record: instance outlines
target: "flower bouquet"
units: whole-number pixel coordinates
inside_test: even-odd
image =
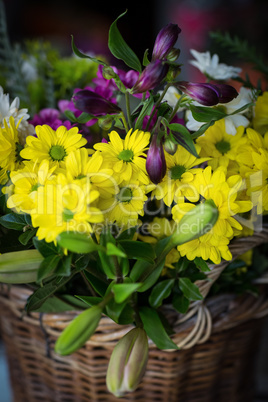
[[[146,50],[142,63],[123,39],[117,25],[124,12],[112,24],[109,31],[109,48],[113,56],[126,64],[126,71],[110,65],[104,58],[85,54],[77,48],[72,37],[72,47],[75,57],[65,62],[47,52],[45,58],[24,55],[15,72],[5,69],[0,96],[1,125],[0,132],[1,231],[0,283],[27,286],[28,292],[25,314],[59,313],[66,310],[75,312],[73,318],[57,338],[53,353],[58,356],[71,355],[83,348],[95,335],[104,316],[125,330],[113,349],[109,362],[106,380],[107,389],[117,397],[136,389],[145,373],[150,345],[154,344],[159,349],[176,350],[188,342],[177,343],[168,316],[180,316],[179,327],[194,309],[203,305],[204,298],[229,292],[259,295],[256,282],[268,268],[261,245],[254,253],[250,241],[256,245],[267,241],[267,232],[263,231],[268,209],[268,116],[268,93],[240,77],[240,69],[220,63],[217,55],[192,51],[195,58],[191,63],[204,73],[204,83],[180,81],[179,75],[183,66],[177,62],[180,51],[175,45],[182,32],[176,24],[168,24],[157,35],[151,56]],[[69,86],[71,78],[64,79],[57,68],[77,74],[76,80]],[[205,337],[201,331],[196,341],[203,342],[208,339],[211,326],[208,318]],[[239,91],[227,83],[230,78],[240,83]],[[30,67],[35,78],[27,82],[26,73]],[[10,104],[9,97],[16,89],[21,98],[15,97]],[[24,91],[16,86],[17,82],[25,83]],[[256,230],[260,235],[254,243]],[[209,310],[202,308],[206,318]],[[44,50],[40,43],[35,49]],[[56,106],[46,103],[49,98]]]

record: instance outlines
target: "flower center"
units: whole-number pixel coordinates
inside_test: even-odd
[[[219,141],[219,142],[215,144],[216,149],[224,155],[226,153],[231,149],[230,143],[224,140],[223,140]]]
[[[125,149],[127,150],[125,150],[121,151],[118,156],[119,159],[125,161],[125,162],[129,162],[133,160],[134,154],[132,150]]]
[[[132,191],[131,189],[127,187],[123,187],[120,191],[118,195],[117,196],[118,201],[121,202],[129,203],[131,201],[132,197]]]
[[[61,161],[65,158],[66,154],[66,152],[64,148],[62,146],[58,145],[53,145],[55,146],[52,146],[49,153],[53,161]]]
[[[62,217],[64,222],[68,222],[73,219],[74,215],[74,213],[70,210],[66,208],[65,207],[62,213]]]
[[[177,165],[173,166],[170,170],[171,174],[171,179],[175,180],[180,179],[181,179],[183,173],[185,173],[186,169],[183,165]]]

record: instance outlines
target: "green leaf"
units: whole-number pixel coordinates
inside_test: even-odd
[[[197,300],[203,300],[203,297],[200,292],[198,286],[191,282],[189,278],[179,278],[179,287],[186,298],[187,298],[194,301]]]
[[[68,254],[67,256],[63,256],[60,260],[55,272],[57,275],[62,276],[69,276],[71,272],[72,254]]]
[[[215,124],[215,121],[213,120],[209,122],[202,125],[197,131],[192,134],[192,139],[195,139],[202,135],[207,129]]]
[[[86,270],[85,269],[84,274],[89,282],[93,288],[99,295],[104,296],[107,290],[108,283],[107,282],[104,277],[103,279],[94,275]]]
[[[171,123],[173,124],[168,124],[168,128],[172,131],[173,136],[177,143],[184,147],[185,149],[196,157],[199,158],[199,156],[196,150],[194,142],[187,128],[180,124],[176,123]],[[174,132],[178,133],[180,134],[175,134]]]
[[[58,313],[62,312],[75,310],[80,309],[84,309],[86,306],[86,304],[78,301],[73,296],[69,295],[64,295],[62,296],[54,296],[50,297],[44,302],[40,308],[35,310],[35,311],[39,312],[50,313]]]
[[[25,232],[22,233],[18,238],[21,244],[23,245],[27,245],[30,240],[31,240],[33,236],[35,236],[37,230],[35,227],[34,229],[30,229]]]
[[[90,235],[83,233],[67,232],[63,232],[58,235],[57,240],[58,244],[62,247],[72,252],[82,254],[91,253],[95,251],[102,250],[103,248],[99,245],[93,241]]]
[[[143,66],[144,66],[146,67],[149,63],[150,65],[150,60],[148,59],[148,55],[149,49],[146,49],[143,56]]]
[[[149,297],[149,302],[152,307],[157,308],[161,306],[163,302],[163,300],[167,298],[171,293],[175,280],[173,279],[166,279],[156,284],[153,288]]]
[[[86,123],[96,117],[88,113],[84,112],[82,112],[80,116],[76,119],[78,123],[83,124],[85,124]]]
[[[53,242],[49,243],[48,243],[44,240],[38,240],[37,238],[33,238],[33,243],[35,247],[45,258],[51,255],[59,254],[60,251],[58,247],[55,246]]]
[[[116,303],[122,303],[127,300],[128,297],[138,289],[141,285],[140,283],[123,283],[121,284],[114,284],[112,288],[112,289]]]
[[[152,308],[143,306],[139,309],[139,313],[144,326],[146,332],[149,337],[155,344],[159,349],[179,349],[178,347],[171,339],[168,335],[156,310]]]
[[[151,263],[153,262],[156,256],[154,249],[151,244],[139,241],[123,240],[118,243],[123,247],[123,248],[129,259],[139,259],[147,261]]]
[[[200,271],[205,272],[210,272],[210,269],[207,264],[206,261],[205,261],[200,257],[196,257],[194,260],[194,262],[196,266]]]
[[[135,70],[141,72],[142,69],[140,61],[136,55],[126,43],[119,31],[117,27],[117,23],[118,19],[125,15],[127,11],[125,11],[111,24],[109,32],[108,45],[109,48],[114,57],[123,61],[126,65]]]
[[[212,120],[216,121],[221,119],[225,117],[226,113],[218,109],[210,107],[204,107],[196,106],[192,104],[190,104],[190,109],[195,120],[201,122],[209,122]]]
[[[23,215],[12,213],[10,213],[0,217],[0,224],[5,227],[9,229],[18,230],[23,230],[27,223],[25,219],[25,216]]]
[[[53,272],[54,272],[61,258],[60,256],[53,254],[45,258],[40,265],[39,270],[38,268],[37,283],[39,283],[45,278]]]
[[[100,64],[104,66],[108,66],[106,65],[108,64],[103,61],[95,58],[86,54],[84,54],[79,50],[78,49],[75,44],[74,41],[73,35],[71,35],[72,40],[71,45],[72,45],[72,49],[76,56],[78,56],[80,58],[85,58],[89,59],[98,64]]]
[[[126,240],[132,240],[137,230],[137,226],[133,226],[119,233],[117,237],[116,235],[116,239],[117,241]]]
[[[126,258],[127,256],[122,250],[112,243],[108,242],[106,246],[107,249],[106,254],[109,256],[116,256]]]
[[[117,277],[116,270],[114,262],[113,257],[107,255],[106,252],[100,251],[98,251],[99,256],[101,263],[102,268],[108,279],[114,279]]]
[[[54,295],[54,293],[67,283],[71,278],[71,276],[67,278],[63,277],[55,278],[54,280],[47,284],[42,287],[39,288],[28,298],[26,306],[26,310],[27,312],[34,311],[40,308],[45,301],[50,297]]]
[[[184,314],[188,311],[189,306],[190,302],[188,298],[187,298],[182,294],[175,293],[173,296],[172,303],[173,306],[179,313]]]
[[[154,99],[151,95],[150,97],[146,99],[146,100],[143,104],[142,108],[135,123],[135,129],[141,129],[143,123],[144,117],[150,115],[153,109],[154,103]]]
[[[84,296],[76,295],[75,297],[81,300],[87,305],[91,307],[91,306],[99,304],[103,299],[101,297],[89,296]]]

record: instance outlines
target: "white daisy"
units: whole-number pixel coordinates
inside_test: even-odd
[[[196,67],[204,74],[210,78],[216,80],[226,80],[232,78],[237,77],[242,70],[238,67],[229,66],[223,63],[219,63],[219,57],[216,53],[212,57],[209,51],[202,53],[192,49],[190,51],[192,55],[197,59],[195,60],[190,60],[189,63]]]
[[[18,130],[19,131],[19,135],[23,138],[28,135],[32,135],[34,133],[34,129],[33,125],[29,124],[27,120],[30,116],[28,113],[28,109],[25,108],[19,109],[20,101],[17,96],[10,105],[9,94],[4,94],[3,88],[0,85],[0,126],[4,128],[4,119],[9,125],[9,120],[11,116],[13,116],[16,127],[20,120],[21,120]]]

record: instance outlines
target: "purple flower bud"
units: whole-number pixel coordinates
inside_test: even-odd
[[[166,171],[166,162],[163,147],[162,141],[158,141],[157,134],[154,134],[148,151],[146,162],[146,169],[150,179],[154,184],[158,184],[162,180],[165,175]]]
[[[170,23],[161,29],[156,38],[153,50],[152,59],[152,60],[161,59],[161,60],[166,59],[170,51],[171,51],[175,44],[181,31],[177,24],[174,24]]]
[[[190,96],[192,99],[205,106],[213,106],[219,103],[219,101],[221,94],[220,90],[218,89],[216,85],[208,83],[198,83],[184,82],[180,82],[177,86],[180,90]]]
[[[145,66],[147,67],[143,70],[134,86],[131,91],[132,94],[138,93],[145,92],[154,88],[160,84],[165,77],[169,69],[167,64],[162,62],[161,60],[156,60]]]
[[[238,96],[238,93],[235,88],[230,85],[224,84],[215,84],[219,90],[220,92],[219,103],[227,103],[231,101]]]
[[[95,116],[99,116],[107,114],[112,114],[119,113],[121,110],[117,105],[109,101],[97,93],[93,92],[89,90],[82,90],[77,92],[73,95],[72,100],[76,108],[84,112],[91,114]]]

